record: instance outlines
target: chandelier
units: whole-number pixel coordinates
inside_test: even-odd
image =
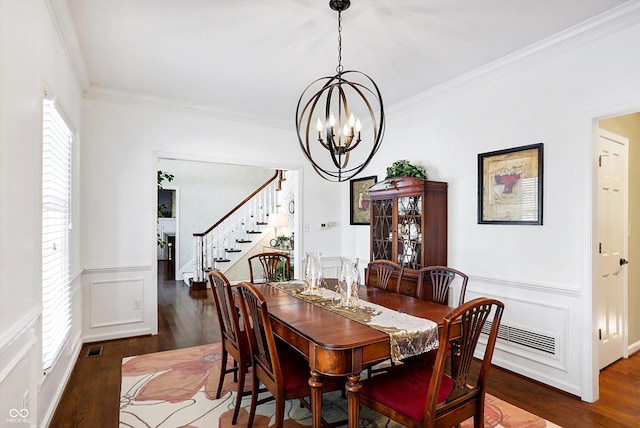
[[[338,62],[335,75],[320,78],[312,82],[302,93],[296,109],[296,129],[300,146],[317,173],[326,180],[339,182],[351,179],[367,166],[379,148],[384,132],[384,114],[382,97],[377,85],[369,76],[359,71],[351,70],[344,71],[342,64],[342,12],[350,7],[350,0],[329,0],[330,9],[338,12]]]

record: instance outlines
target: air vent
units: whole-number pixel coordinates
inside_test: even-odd
[[[101,356],[102,354],[103,347],[101,346],[96,346],[94,347],[90,347],[87,353],[87,357],[94,357]]]
[[[556,337],[550,336],[520,328],[507,325],[503,323],[499,326],[498,338],[507,342],[516,344],[552,355],[556,355],[557,345],[557,341]],[[492,323],[487,321],[484,326],[482,332],[488,335],[491,329]]]

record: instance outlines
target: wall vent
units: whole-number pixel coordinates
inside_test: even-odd
[[[499,328],[498,339],[532,349],[543,352],[547,354],[556,355],[557,347],[557,338],[555,337],[535,332],[512,326],[502,323]],[[491,321],[487,320],[483,328],[482,332],[488,335],[491,329],[492,323]]]
[[[102,355],[103,347],[101,346],[96,346],[94,347],[90,347],[88,351],[86,356],[89,357],[97,357]]]

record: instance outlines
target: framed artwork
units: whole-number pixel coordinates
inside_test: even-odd
[[[350,225],[370,225],[370,199],[369,188],[377,182],[377,176],[372,176],[350,180]]]
[[[502,224],[543,225],[543,143],[478,154],[478,224]]]

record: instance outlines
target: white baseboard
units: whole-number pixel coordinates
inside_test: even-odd
[[[84,343],[89,343],[110,340],[115,339],[119,339],[138,336],[150,335],[152,334],[151,329],[147,328],[142,329],[113,332],[109,333],[89,335],[84,337],[83,340]]]
[[[628,355],[631,355],[635,353],[636,352],[640,351],[640,341],[633,343],[628,346]]]

